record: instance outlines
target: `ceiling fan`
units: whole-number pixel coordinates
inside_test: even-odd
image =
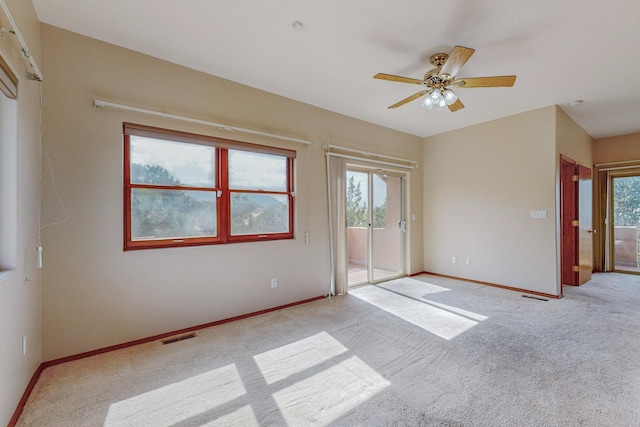
[[[426,72],[422,80],[380,73],[376,74],[373,78],[399,82],[416,84],[423,86],[422,90],[388,107],[395,108],[426,95],[423,105],[427,108],[445,109],[447,106],[452,113],[465,107],[451,88],[502,87],[510,87],[514,85],[516,79],[516,75],[466,78],[456,78],[456,75],[473,54],[475,50],[467,47],[455,46],[450,54],[438,53],[431,56],[430,61],[435,68]]]

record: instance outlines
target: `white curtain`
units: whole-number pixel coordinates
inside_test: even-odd
[[[333,156],[327,152],[328,203],[329,207],[330,243],[331,259],[331,295],[344,294],[348,292],[347,265],[347,240],[346,235],[347,231],[346,222],[346,159],[341,157]]]

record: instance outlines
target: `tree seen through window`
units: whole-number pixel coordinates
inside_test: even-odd
[[[363,192],[361,188],[361,181],[356,182],[354,174],[349,174],[347,182],[347,227],[367,227],[369,223],[367,202],[363,196]],[[386,228],[386,196],[383,202],[380,206],[374,206],[373,212],[374,218],[374,228]]]

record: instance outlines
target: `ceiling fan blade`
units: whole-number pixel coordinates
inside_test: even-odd
[[[453,81],[451,85],[460,88],[489,87],[510,87],[514,85],[516,78],[515,74],[510,76],[498,76],[486,77],[464,78],[458,79]]]
[[[399,82],[407,83],[420,84],[425,84],[422,80],[393,75],[387,74],[379,73],[374,76],[374,78]]]
[[[421,91],[398,102],[388,107],[388,109],[391,109],[396,108],[416,99],[428,93],[428,91],[424,90],[426,91]]]
[[[460,46],[455,46],[449,56],[445,63],[440,70],[440,74],[447,74],[452,77],[456,76],[459,71],[472,55],[476,51],[473,49]]]
[[[448,106],[448,107],[451,112],[455,112],[465,107],[463,103],[462,103],[459,98],[456,102]]]

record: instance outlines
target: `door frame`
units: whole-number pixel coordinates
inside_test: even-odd
[[[409,223],[407,220],[406,212],[408,212],[408,183],[409,173],[402,171],[349,162],[346,166],[346,171],[359,172],[368,174],[368,182],[366,195],[369,208],[368,213],[367,244],[366,252],[367,256],[367,281],[350,284],[347,270],[347,287],[351,288],[384,282],[405,276],[407,269],[407,249],[409,229]],[[384,174],[395,177],[400,178],[400,201],[399,205],[400,213],[400,220],[404,225],[403,233],[401,231],[400,252],[400,261],[401,271],[396,275],[375,280],[373,272],[374,266],[373,262],[374,256],[374,233],[373,220],[374,210],[370,208],[374,199],[373,194],[374,190],[373,186],[374,174]],[[348,257],[348,240],[347,243],[347,255]]]
[[[640,166],[636,167],[630,167],[623,170],[611,170],[607,171],[606,205],[607,205],[605,222],[606,226],[606,235],[605,264],[608,271],[627,274],[633,274],[638,275],[640,272],[615,268],[615,223],[613,220],[614,207],[613,198],[614,197],[613,182],[615,178],[620,178],[640,176]]]

